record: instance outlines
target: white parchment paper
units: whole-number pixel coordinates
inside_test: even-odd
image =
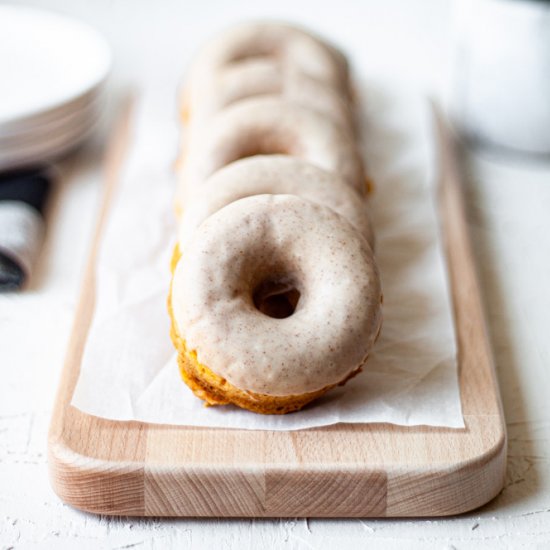
[[[86,413],[111,419],[183,425],[249,429],[294,430],[340,423],[388,422],[403,425],[426,425],[463,428],[457,373],[456,348],[444,260],[436,220],[432,183],[433,148],[427,103],[418,96],[367,86],[363,103],[366,107],[363,119],[366,154],[376,187],[371,209],[377,236],[377,253],[384,293],[384,321],[383,330],[363,373],[300,412],[282,416],[262,416],[230,406],[206,408],[181,381],[169,335],[169,320],[166,308],[169,280],[169,262],[176,231],[172,204],[175,182],[172,170],[178,136],[173,108],[165,98],[146,93],[138,101],[130,150],[120,185],[112,204],[99,255],[97,267],[96,307],[72,404]]]

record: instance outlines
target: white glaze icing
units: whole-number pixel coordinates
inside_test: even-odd
[[[185,206],[185,198],[191,190],[203,184],[206,179],[218,169],[238,159],[259,154],[286,154],[304,159],[317,166],[341,176],[360,193],[365,193],[365,173],[361,157],[353,137],[332,120],[313,109],[274,97],[255,97],[240,101],[224,109],[211,118],[206,125],[195,132],[188,146],[187,153],[180,176],[177,202],[181,208]]]
[[[255,21],[239,24],[220,32],[206,43],[196,56],[187,79],[187,85],[184,95],[192,110],[203,103],[205,93],[210,89],[223,83],[226,77],[238,84],[240,98],[261,93],[278,93],[281,88],[281,78],[287,79],[299,76],[305,76],[331,87],[345,97],[350,97],[349,72],[346,59],[337,49],[302,28],[278,22]],[[263,67],[263,71],[253,71],[256,78],[245,78],[243,83],[239,69],[250,65]],[[230,76],[236,69],[237,75]]]
[[[264,194],[288,194],[295,195],[330,208],[350,221],[373,248],[374,244],[374,237],[366,199],[361,196],[338,175],[321,169],[303,160],[283,155],[260,155],[236,161],[220,169],[207,179],[204,184],[193,191],[188,198],[190,207],[184,209],[179,225],[178,236],[180,250],[184,248],[198,226],[208,217],[233,201],[249,196]]]
[[[187,245],[174,273],[172,291],[172,305],[177,330],[190,350],[195,350],[199,361],[240,389],[273,395],[289,395],[315,391],[342,380],[364,363],[378,332],[381,320],[380,306],[381,292],[379,277],[370,247],[349,222],[328,208],[292,195],[261,195],[241,199],[226,206],[205,220],[196,231]],[[260,312],[254,305],[252,294],[259,284],[270,278],[291,281],[301,294],[294,314],[284,319],[274,319]]]
[[[352,134],[356,132],[356,128],[352,104],[338,90],[302,73],[290,74],[271,61],[262,58],[245,61],[212,75],[209,83],[202,86],[199,99],[187,105],[190,117],[188,130],[191,134],[195,127],[204,125],[213,114],[226,107],[246,98],[258,96],[277,96],[289,101],[317,110],[325,116],[328,116]]]

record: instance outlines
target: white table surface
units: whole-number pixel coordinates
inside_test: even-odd
[[[481,509],[457,518],[422,520],[347,520],[295,519],[272,520],[130,519],[99,517],[79,512],[61,503],[50,488],[47,472],[46,436],[54,398],[77,301],[80,282],[99,202],[103,138],[100,134],[82,152],[60,163],[61,180],[56,186],[49,209],[47,238],[32,285],[23,292],[0,296],[0,548],[80,548],[228,548],[438,548],[550,548],[550,338],[547,331],[550,308],[550,167],[499,163],[484,157],[470,156],[465,163],[468,210],[508,428],[509,454],[506,485],[499,497]],[[168,102],[175,102],[175,85],[194,47],[210,32],[245,15],[266,14],[302,21],[330,36],[352,54],[361,76],[389,78],[439,93],[446,85],[449,62],[449,3],[435,0],[419,2],[340,1],[330,9],[315,2],[281,1],[276,3],[203,1],[198,7],[185,2],[53,0],[36,4],[79,16],[99,27],[111,41],[116,55],[114,87],[155,85]]]

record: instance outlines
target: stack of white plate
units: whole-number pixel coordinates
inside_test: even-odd
[[[0,171],[36,164],[53,160],[79,145],[93,130],[99,119],[105,94],[105,83],[111,64],[110,49],[104,38],[86,24],[58,14],[26,7],[4,5],[0,9]]]

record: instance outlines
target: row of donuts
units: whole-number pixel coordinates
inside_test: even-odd
[[[204,47],[193,64],[183,96],[182,115],[187,125],[179,165],[179,185],[176,200],[179,226],[169,303],[173,340],[182,377],[195,394],[210,405],[232,403],[255,412],[278,415],[297,410],[360,371],[381,328],[381,288],[373,252],[374,236],[366,208],[366,177],[357,144],[347,62],[339,51],[303,30],[280,23],[246,23],[224,32]]]
[[[311,201],[317,193],[319,202],[338,205],[348,203],[348,208],[358,213],[361,198],[366,195],[367,183],[364,167],[357,145],[355,121],[347,60],[338,50],[303,30],[289,25],[272,23],[247,23],[231,28],[213,39],[199,52],[192,66],[182,98],[182,114],[186,125],[179,165],[179,181],[176,203],[177,214],[191,215],[193,221],[201,221],[192,210],[183,206],[192,204],[200,208],[216,189],[224,194],[225,181],[234,179],[231,172],[225,178],[208,181],[215,172],[239,159],[265,155],[286,155],[303,161],[336,175],[334,185],[341,188],[345,182],[357,192],[339,191],[342,197],[334,202],[333,192],[326,198],[324,186],[314,184],[319,180],[325,182],[326,176],[310,167],[306,178],[302,163],[296,163],[297,176],[285,182],[295,181],[296,187],[283,184],[284,189],[277,190],[272,177],[270,186],[264,186],[255,193],[300,193],[301,187]],[[253,193],[253,186],[232,184],[233,194],[226,198],[234,200]],[[248,164],[253,180],[264,181],[265,164],[258,162]],[[361,222],[363,234],[373,246],[374,237],[369,220]],[[286,173],[291,169],[286,159],[271,157]],[[180,225],[184,234],[189,232],[192,220],[184,219]],[[243,167],[238,175],[246,174]]]

